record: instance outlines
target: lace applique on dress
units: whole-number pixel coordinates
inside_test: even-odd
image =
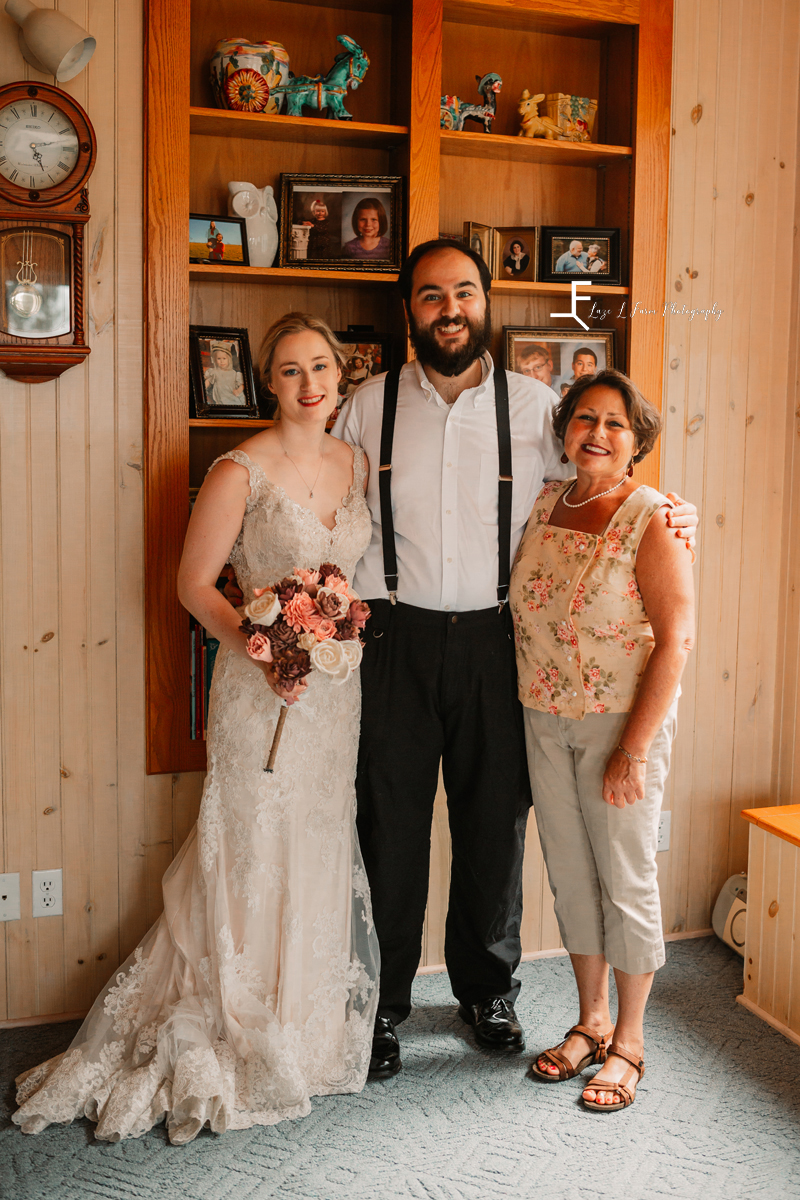
[[[264,748],[270,744],[280,706],[257,666],[221,648],[217,656],[209,705],[208,770],[198,823],[163,878],[164,913],[101,993],[68,1052],[20,1076],[15,1122],[29,1134],[85,1114],[97,1123],[98,1140],[138,1137],[165,1119],[171,1142],[188,1143],[204,1126],[219,1132],[308,1115],[311,1096],[359,1091],[366,1079],[377,998],[378,955],[364,870],[354,828],[356,766],[361,691],[357,672],[343,686],[314,674],[302,699],[289,713],[273,776],[263,774]],[[312,512],[291,501],[242,450],[224,456],[248,468],[250,487],[243,524],[231,555],[247,603],[256,588],[286,576],[296,566],[311,568],[333,560],[350,578],[372,535],[371,519],[363,495],[364,457],[355,450],[353,483],[329,531]]]

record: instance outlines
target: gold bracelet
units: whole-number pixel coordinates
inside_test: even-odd
[[[633,755],[620,744],[617,749],[625,755],[630,760],[637,763],[644,764],[648,762],[648,758],[640,758]]]

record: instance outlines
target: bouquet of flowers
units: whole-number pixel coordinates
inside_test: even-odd
[[[253,659],[270,664],[275,681],[288,691],[301,682],[315,669],[327,674],[338,684],[343,684],[361,661],[363,644],[360,635],[370,615],[369,607],[351,590],[348,580],[335,564],[325,563],[316,570],[296,568],[290,576],[269,587],[254,589],[255,597],[245,608],[241,629],[248,635],[247,652]],[[289,707],[283,705],[265,768],[271,773]]]

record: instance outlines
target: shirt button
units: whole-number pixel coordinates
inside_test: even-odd
[[[447,560],[448,563],[452,563],[452,561],[453,561],[451,557],[448,557]]]
[[[453,614],[451,618],[451,623],[455,625],[458,621],[458,616],[457,614]]]
[[[449,462],[446,464],[448,468],[450,468],[452,467],[452,463],[450,462]]]
[[[571,656],[568,656],[567,659],[568,662],[571,662]]]
[[[569,579],[566,580],[566,585],[569,585],[571,582],[571,580]]]
[[[444,606],[446,611],[450,609],[450,605],[446,605]]]
[[[449,510],[446,510],[446,515],[451,515],[451,510],[447,509]]]

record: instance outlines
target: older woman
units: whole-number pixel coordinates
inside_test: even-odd
[[[660,428],[660,416],[623,374],[609,369],[577,380],[554,411],[553,428],[565,445],[562,461],[574,463],[577,478],[544,486],[537,499],[514,565],[510,590],[518,657],[519,696],[524,706],[526,738],[536,817],[562,939],[570,954],[579,992],[579,1019],[560,1044],[540,1054],[530,1069],[548,1083],[570,1079],[592,1063],[604,1066],[582,1093],[585,1106],[605,1113],[629,1106],[643,1072],[643,1014],[655,971],[664,961],[656,867],[657,825],[675,729],[679,681],[693,640],[693,589],[690,557],[667,523],[668,498],[632,480],[632,466],[652,449]],[[618,996],[617,1026],[612,1029],[608,1001],[608,966],[614,967]]]

